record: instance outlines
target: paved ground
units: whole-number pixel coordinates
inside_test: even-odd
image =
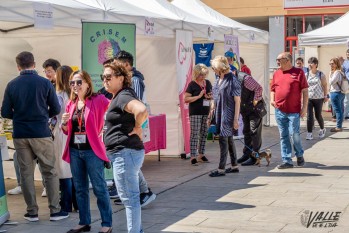
[[[272,162],[269,167],[265,166],[266,162],[260,167],[241,167],[239,174],[228,174],[224,177],[212,178],[206,174],[217,167],[219,156],[218,142],[208,142],[207,154],[212,163],[191,167],[189,160],[183,160],[176,158],[163,158],[159,163],[156,156],[147,156],[144,166],[143,171],[153,191],[158,194],[156,201],[142,210],[143,225],[146,232],[205,232],[210,233],[241,232],[245,233],[254,232],[349,232],[349,214],[348,210],[349,200],[349,120],[344,123],[345,131],[333,134],[328,131],[335,124],[327,120],[326,125],[328,132],[325,139],[319,140],[316,136],[313,141],[304,141],[305,133],[302,134],[306,163],[305,167],[286,170],[279,170],[275,168],[280,161],[280,154],[279,135],[276,127],[263,127],[263,148],[270,147],[273,152]],[[37,182],[37,197],[40,207],[40,221],[35,223],[29,223],[22,218],[25,210],[25,206],[22,195],[8,196],[8,205],[11,216],[10,220],[20,222],[15,226],[2,226],[0,230],[19,233],[43,232],[58,233],[65,232],[77,224],[78,220],[78,213],[72,213],[69,219],[57,222],[48,221],[47,199],[40,196],[42,190],[41,183]],[[305,226],[318,210],[328,214],[325,219],[330,220],[337,217],[331,212],[340,212],[338,226],[333,228],[325,228],[324,225],[315,227],[311,224],[308,229]],[[122,207],[113,205],[113,232],[126,232],[125,212]],[[92,219],[93,217],[92,232],[98,232],[100,225],[100,220],[96,205],[96,200],[92,193],[91,198]],[[14,187],[16,183],[12,178],[5,181],[7,190]],[[240,157],[243,144],[239,141],[235,141]],[[5,171],[11,169],[12,163],[4,162]],[[314,221],[321,221],[325,218],[318,217]],[[318,128],[313,132],[316,135]]]

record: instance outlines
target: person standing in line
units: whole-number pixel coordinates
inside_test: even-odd
[[[298,57],[296,60],[296,62],[295,67],[298,68],[302,69],[304,73],[307,73],[308,71],[308,67],[305,67],[304,65],[304,61],[302,57]]]
[[[45,61],[42,66],[43,66],[44,70],[43,72],[45,73],[46,78],[50,80],[50,81],[55,88],[56,84],[56,73],[57,69],[62,65],[57,60],[50,58]]]
[[[90,75],[84,71],[75,71],[70,77],[70,83],[71,91],[70,100],[67,104],[66,111],[62,116],[61,128],[67,136],[66,145],[63,152],[63,160],[70,163],[79,211],[79,224],[75,227],[66,233],[74,233],[85,232],[91,230],[91,220],[89,190],[89,178],[92,185],[93,191],[97,199],[97,205],[102,219],[100,233],[108,233],[112,232],[112,211],[109,199],[107,186],[104,175],[104,171],[105,163],[109,162],[102,139],[101,133],[103,128],[104,116],[109,104],[109,100],[103,95],[94,93]]]
[[[59,178],[60,186],[61,199],[60,203],[63,210],[67,212],[72,212],[72,203],[75,210],[78,210],[75,194],[75,189],[73,185],[72,175],[71,171],[70,164],[62,159],[63,153],[63,149],[65,148],[67,140],[67,135],[63,133],[62,129],[60,128],[62,115],[65,113],[66,106],[69,100],[69,96],[71,95],[71,90],[69,84],[69,80],[70,76],[73,72],[72,68],[64,65],[59,67],[56,72],[56,91],[59,102],[61,107],[61,111],[57,117],[57,121],[52,131],[54,137],[55,153],[56,161],[55,166]]]
[[[340,62],[338,58],[332,58],[330,61],[331,70],[329,75],[330,93],[330,97],[333,109],[334,109],[336,116],[336,127],[331,129],[330,131],[333,132],[340,132],[344,129],[342,128],[343,120],[343,104],[345,96],[346,95],[341,92],[341,84],[342,78],[346,78],[342,72]]]
[[[212,97],[212,86],[210,81],[206,79],[207,75],[209,71],[206,65],[200,63],[195,65],[193,71],[193,80],[189,84],[186,90],[185,94],[184,101],[189,104],[190,131],[190,145],[191,161],[191,165],[196,166],[198,165],[198,162],[209,162],[205,154],[205,147],[207,138],[208,130],[208,126],[207,122],[210,109],[210,101]]]
[[[323,103],[328,101],[327,81],[325,76],[322,72],[318,70],[318,59],[315,57],[310,57],[308,61],[309,68],[306,74],[307,81],[309,86],[308,90],[309,94],[308,106],[307,119],[307,131],[306,140],[312,140],[313,136],[312,132],[314,125],[314,110],[315,112],[315,117],[320,127],[319,134],[318,132],[319,138],[323,138],[325,136],[326,130],[324,126],[324,121],[322,115],[322,109]]]
[[[226,52],[225,52],[224,56],[227,58],[229,65],[230,69],[234,75],[235,77],[237,74],[238,69],[239,71],[239,65],[236,60],[236,54],[230,50]]]
[[[308,84],[304,73],[302,69],[293,67],[292,62],[292,54],[285,52],[280,54],[279,54],[276,60],[279,69],[274,73],[271,85],[271,104],[275,109],[275,117],[278,125],[280,136],[281,155],[283,163],[277,166],[278,169],[282,169],[293,168],[292,155],[292,149],[290,137],[291,135],[293,139],[293,145],[297,159],[297,166],[304,166],[305,162],[303,155],[304,151],[301,143],[300,130],[300,117],[304,117],[307,111],[308,99]]]
[[[210,173],[209,176],[214,177],[225,176],[226,173],[235,173],[239,172],[237,161],[237,155],[235,145],[233,139],[233,129],[237,130],[239,126],[238,119],[239,119],[240,107],[241,84],[231,71],[227,58],[221,56],[217,56],[211,61],[212,69],[219,78],[216,81],[213,87],[213,92],[214,104],[211,106],[215,109],[216,125],[216,129],[219,136],[220,156],[220,162],[217,170]],[[231,162],[231,167],[225,169],[228,153],[229,151]]]
[[[25,51],[20,53],[16,57],[16,62],[20,75],[9,83],[6,88],[1,109],[1,115],[5,118],[13,119],[13,141],[17,154],[17,158],[20,170],[22,192],[27,206],[27,212],[24,216],[24,219],[34,222],[39,220],[38,213],[38,206],[35,193],[34,176],[35,161],[36,159],[41,167],[41,173],[47,189],[48,200],[50,211],[50,220],[55,221],[70,217],[68,213],[61,210],[59,203],[59,182],[55,168],[54,145],[48,123],[49,118],[59,114],[60,110],[60,106],[53,86],[50,81],[38,75],[35,69],[35,63],[33,54],[29,52]]]
[[[243,166],[255,165],[257,159],[253,156],[253,152],[259,153],[262,143],[262,118],[256,111],[255,107],[259,101],[263,101],[262,94],[263,90],[261,86],[252,76],[247,74],[248,73],[240,72],[238,74],[238,78],[241,83],[241,98],[240,111],[242,116],[243,124],[243,129],[244,141],[243,156],[236,161]]]
[[[125,69],[125,67],[120,64],[105,65],[102,77],[105,89],[109,92],[113,94],[109,107],[105,115],[104,136],[104,141],[108,156],[113,165],[114,180],[118,191],[119,196],[126,209],[127,227],[129,233],[139,233],[143,231],[141,216],[141,212],[139,175],[141,167],[143,163],[145,154],[144,147],[142,140],[142,125],[148,117],[146,107],[138,98],[135,92],[131,87],[131,73]]]
[[[244,59],[241,57],[240,56],[241,71],[251,76],[251,71],[247,66],[245,63]]]
[[[126,51],[121,50],[114,59],[114,63],[123,65],[126,69],[126,70],[132,74],[131,81],[131,87],[135,92],[139,100],[147,106],[145,92],[145,87],[144,78],[143,74],[136,69],[133,65],[134,60],[132,54]],[[139,173],[140,195],[141,206],[144,207],[149,204],[156,199],[156,194],[151,191],[145,178],[141,170]],[[120,198],[115,198],[114,203],[118,205],[122,203]]]
[[[346,52],[346,58],[344,62],[343,63],[342,68],[345,75],[349,82],[349,48]],[[344,106],[344,115],[343,113],[344,119],[349,119],[349,93],[345,93]]]

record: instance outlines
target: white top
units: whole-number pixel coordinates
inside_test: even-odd
[[[324,97],[324,91],[321,83],[321,79],[324,78],[325,78],[323,73],[320,71],[318,71],[314,74],[313,74],[310,69],[308,73],[306,73],[306,76],[309,87],[308,88],[309,95],[309,99],[323,99]]]
[[[330,71],[329,77],[330,91],[331,92],[341,92],[340,85],[341,80],[342,76],[341,71],[337,70],[333,71],[335,72]]]
[[[65,161],[62,159],[63,151],[67,142],[67,135],[65,135],[60,127],[61,123],[62,115],[65,111],[66,105],[69,100],[68,94],[64,92],[57,92],[57,95],[61,108],[60,114],[56,116],[57,118],[57,122],[55,127],[53,131],[54,139],[54,148],[56,161],[55,162],[55,168],[57,172],[59,179],[72,178],[71,170],[70,168],[70,164]]]

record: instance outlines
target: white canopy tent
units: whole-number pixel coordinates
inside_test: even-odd
[[[346,50],[348,49],[349,33],[347,29],[349,24],[349,12],[348,12],[342,16],[338,19],[327,25],[318,29],[302,34],[298,34],[298,43],[299,47],[305,47],[305,64],[307,64],[308,57],[316,56],[319,60],[319,69],[327,75],[331,69],[328,64],[331,58],[339,56],[345,57]]]
[[[3,96],[3,92],[7,82],[17,75],[14,57],[23,50],[32,51],[36,59],[37,68],[40,72],[43,61],[51,57],[60,61],[62,65],[81,66],[81,21],[91,21],[123,23],[135,23],[137,28],[136,47],[137,68],[144,74],[147,91],[147,99],[151,107],[152,113],[167,113],[167,150],[162,151],[162,155],[178,155],[182,150],[182,137],[178,107],[178,98],[175,57],[175,29],[191,29],[195,38],[206,38],[207,28],[212,25],[219,34],[221,42],[225,31],[230,33],[232,29],[205,18],[205,16],[194,16],[183,11],[172,5],[165,0],[131,0],[125,1],[119,0],[1,0],[0,13],[0,29],[8,30],[14,28],[34,24],[33,13],[33,3],[50,3],[53,10],[54,28],[49,30],[39,29],[31,27],[19,30],[0,33],[0,46],[2,53],[0,53],[0,77],[3,83],[0,88],[0,101]],[[246,44],[246,53],[244,47],[241,51],[246,60],[255,66],[252,62],[258,62],[255,73],[260,72],[262,77],[264,68],[258,68],[261,60],[266,61],[266,50],[257,43]],[[152,37],[144,36],[144,17],[153,18],[156,25],[156,36]],[[216,54],[223,54],[222,48],[217,48]],[[246,58],[251,56],[251,60]]]

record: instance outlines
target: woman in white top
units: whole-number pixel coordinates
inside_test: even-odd
[[[61,108],[60,114],[57,116],[57,121],[56,125],[53,130],[55,155],[56,160],[55,162],[55,166],[60,183],[60,187],[61,197],[60,203],[62,210],[68,212],[72,212],[72,204],[74,201],[74,209],[77,210],[78,208],[76,202],[75,194],[73,192],[73,188],[72,175],[69,162],[68,163],[62,159],[63,152],[67,139],[67,135],[64,134],[59,126],[61,125],[62,114],[65,113],[66,105],[69,100],[71,89],[69,85],[69,78],[73,70],[68,66],[62,66],[57,69],[56,74],[56,92]]]
[[[319,133],[319,137],[322,138],[325,136],[326,128],[324,128],[324,121],[322,115],[322,109],[323,103],[328,101],[327,94],[328,96],[327,85],[327,81],[324,73],[318,70],[318,60],[315,56],[308,59],[308,64],[309,68],[306,74],[307,81],[309,86],[308,89],[309,96],[307,118],[307,132],[306,140],[312,140],[313,136],[312,132],[314,124],[314,110],[315,112],[315,117],[320,127]]]
[[[338,58],[332,58],[330,61],[331,70],[329,76],[330,92],[330,96],[332,107],[333,107],[336,114],[336,127],[331,129],[330,131],[333,132],[341,132],[342,130],[343,116],[343,104],[345,95],[341,92],[341,82],[344,75],[342,74],[340,62]]]

